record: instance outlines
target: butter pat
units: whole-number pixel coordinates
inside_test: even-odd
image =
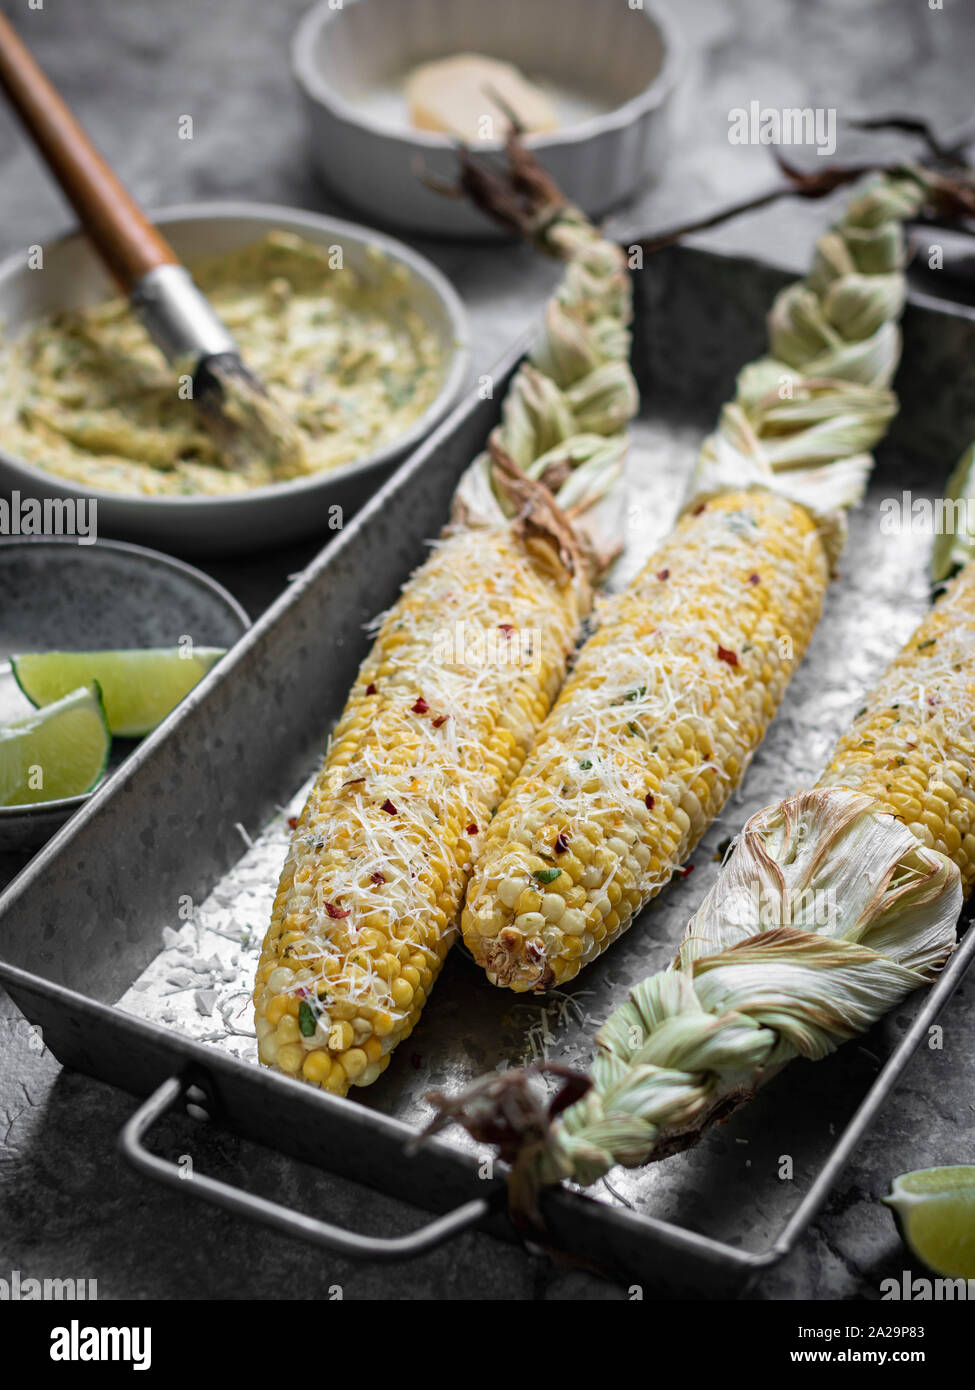
[[[473,54],[463,54],[423,64],[411,72],[405,82],[411,122],[417,128],[451,135],[469,144],[504,139],[510,128],[507,110],[513,112],[524,130],[530,134],[558,129],[559,122],[553,105],[545,93],[526,79],[513,64]]]

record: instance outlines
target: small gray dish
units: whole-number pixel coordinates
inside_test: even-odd
[[[32,707],[18,687],[8,664],[12,653],[47,650],[94,650],[178,645],[180,638],[190,637],[195,645],[231,647],[251,624],[242,606],[221,586],[197,569],[164,555],[130,544],[107,541],[82,546],[72,539],[23,539],[0,540],[0,723],[7,723],[29,712]],[[37,848],[88,798],[85,794],[30,806],[0,807],[0,854]],[[133,746],[129,740],[114,740],[109,769],[114,770]]]

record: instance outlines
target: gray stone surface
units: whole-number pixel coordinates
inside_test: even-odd
[[[61,1070],[51,1055],[32,1049],[30,1031],[10,1001],[0,995],[0,1273],[96,1278],[102,1298],[319,1298],[340,1283],[347,1298],[584,1299],[625,1297],[624,1290],[586,1274],[563,1271],[489,1238],[474,1234],[403,1269],[349,1265],[157,1189],[128,1169],[115,1153],[116,1136],[133,1102],[107,1087]],[[287,40],[304,0],[46,0],[39,11],[22,0],[1,3],[139,198],[149,205],[213,196],[246,197],[346,213],[323,192],[307,161],[298,103],[287,70]],[[661,185],[613,220],[619,231],[660,229],[764,189],[777,177],[766,149],[728,145],[727,111],[755,99],[766,105],[833,105],[842,119],[892,109],[923,111],[942,132],[956,129],[970,116],[970,55],[975,16],[956,0],[935,11],[919,0],[821,0],[814,6],[798,0],[685,0],[672,7],[689,41],[690,59],[670,168]],[[967,982],[945,1016],[945,1048],[918,1057],[798,1251],[758,1286],[757,1298],[877,1298],[880,1279],[903,1268],[906,1260],[887,1212],[876,1202],[893,1174],[924,1165],[971,1160],[975,1109],[969,1062],[975,1025],[975,982]],[[417,242],[451,277],[471,307],[477,368],[485,371],[510,339],[534,320],[554,273],[522,248],[495,244],[457,246]],[[200,1129],[191,1140],[198,1167],[366,1230],[390,1232],[407,1229],[415,1214],[392,1202],[218,1133]],[[0,253],[47,238],[70,219],[12,121],[0,110]],[[800,267],[829,209],[783,206],[744,218],[704,240]],[[842,133],[836,158],[859,157],[865,143]],[[912,144],[875,136],[869,149],[909,154]],[[174,1121],[162,1140],[179,1153],[187,1132]],[[193,115],[194,140],[177,140],[177,120]]]

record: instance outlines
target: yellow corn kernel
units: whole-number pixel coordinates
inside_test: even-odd
[[[305,1079],[315,1084],[321,1084],[325,1082],[332,1069],[332,1061],[325,1049],[317,1049],[308,1053],[305,1057],[302,1068],[302,1073]]]
[[[361,1075],[368,1065],[369,1060],[365,1051],[359,1048],[351,1048],[342,1054],[339,1060],[348,1078],[352,1080]]]
[[[286,1013],[277,1027],[277,1035],[279,1044],[293,1043],[298,1041],[301,1035],[297,1019],[290,1013]]]
[[[328,1036],[328,1046],[332,1052],[343,1052],[352,1045],[353,1037],[353,1028],[351,1022],[343,1020],[333,1024]]]
[[[304,1053],[300,1045],[296,1043],[289,1043],[283,1046],[278,1046],[276,1064],[278,1068],[290,1074],[295,1074],[303,1067]]]
[[[400,1009],[407,1009],[412,1002],[415,992],[414,985],[402,976],[391,982],[391,994],[395,1006]]]
[[[288,996],[279,994],[270,999],[266,1007],[264,1015],[268,1022],[276,1028],[287,1011],[288,1001]]]

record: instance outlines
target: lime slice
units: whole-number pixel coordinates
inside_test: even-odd
[[[157,648],[88,652],[57,652],[12,656],[10,660],[13,673],[24,694],[37,706],[45,706],[80,686],[97,682],[101,689],[109,727],[113,735],[139,738],[156,727],[225,653],[219,648],[197,647],[193,648]]]
[[[107,762],[111,739],[98,687],[94,685],[74,691],[62,699],[0,730],[0,806],[35,804],[78,795],[90,790],[101,777]]]
[[[920,1170],[897,1177],[892,1184],[890,1195],[882,1199],[894,1210],[903,1239],[913,1254],[934,1272],[952,1278],[975,1279],[975,1165],[961,1165]]]

